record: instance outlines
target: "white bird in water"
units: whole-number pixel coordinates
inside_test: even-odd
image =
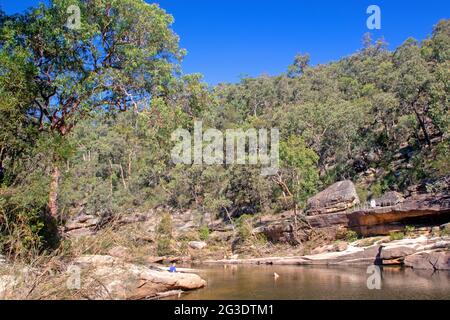
[[[277,280],[280,276],[275,272],[274,273],[274,279]]]

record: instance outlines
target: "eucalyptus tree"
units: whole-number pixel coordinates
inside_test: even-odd
[[[27,70],[25,82],[32,98],[25,101],[26,113],[40,130],[47,132],[56,145],[63,143],[79,120],[88,116],[100,109],[112,112],[141,108],[143,102],[157,98],[164,99],[168,94],[169,89],[184,53],[179,47],[178,38],[171,29],[173,18],[155,4],[148,4],[141,0],[115,0],[109,1],[87,0],[53,0],[47,5],[41,5],[21,15],[7,17],[2,25],[0,46],[2,55],[9,55]],[[58,182],[60,178],[60,164],[64,157],[57,147],[49,151],[53,164],[52,175],[49,198],[49,209],[52,216],[56,217],[58,213]],[[71,15],[67,13],[70,6],[76,6],[80,12],[80,23],[79,28],[70,27],[67,22]],[[3,71],[0,77],[6,77],[8,72]]]

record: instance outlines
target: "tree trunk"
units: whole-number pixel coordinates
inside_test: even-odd
[[[48,206],[50,211],[50,215],[54,218],[56,219],[58,215],[58,196],[59,182],[61,174],[59,167],[55,164],[52,170],[50,187],[49,198]]]

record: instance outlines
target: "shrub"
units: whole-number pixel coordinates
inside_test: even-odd
[[[391,241],[400,240],[404,239],[405,235],[403,232],[390,232],[389,235]]]
[[[450,236],[450,228],[445,228],[440,230],[440,235],[441,237]]]
[[[361,202],[362,203],[366,202],[368,198],[368,192],[365,188],[358,185],[356,187],[356,191]]]
[[[158,256],[163,256],[170,255],[172,252],[171,239],[163,238],[159,238],[157,244],[157,252]]]
[[[350,230],[346,232],[345,237],[346,241],[349,242],[353,242],[357,240],[358,240],[358,235],[355,231],[351,230]]]
[[[410,237],[411,236],[412,236],[415,231],[415,227],[413,226],[406,226],[405,229],[405,234]]]
[[[204,241],[208,240],[210,233],[208,226],[205,225],[200,227],[198,232],[200,240]]]
[[[377,198],[382,196],[384,191],[383,188],[383,186],[379,183],[375,183],[375,184],[371,186],[370,190],[373,196]]]

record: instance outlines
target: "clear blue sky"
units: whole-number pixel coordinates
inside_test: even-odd
[[[343,0],[337,1],[271,0],[168,0],[152,1],[147,2],[157,2],[169,13],[175,17],[174,31],[181,37],[181,46],[189,51],[182,67],[185,73],[198,72],[204,74],[206,82],[213,85],[222,82],[236,82],[241,75],[257,76],[263,74],[275,75],[284,72],[297,52],[310,53],[312,64],[325,63],[346,56],[361,48],[361,40],[364,33],[369,31],[366,26],[367,15],[366,10],[369,5],[375,4],[381,7],[382,29],[373,33],[375,38],[384,36],[391,48],[395,48],[410,36],[421,40],[431,33],[433,25],[442,18],[450,18],[450,0]],[[0,0],[1,7],[8,13],[18,12],[39,2],[38,0]]]

